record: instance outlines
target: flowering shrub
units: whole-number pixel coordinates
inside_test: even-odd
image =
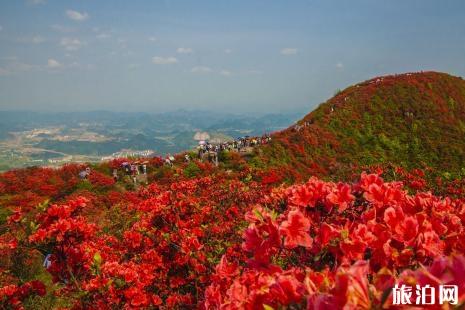
[[[268,189],[250,180],[246,183],[239,181],[241,174],[224,174],[219,171],[212,176],[189,179],[180,174],[176,181],[174,176],[168,181],[164,175],[161,183],[154,183],[134,191],[119,192],[116,187],[101,181],[110,178],[93,170],[88,181],[99,190],[90,191],[79,189],[54,203],[43,202],[46,196],[37,196],[38,205],[25,208],[21,205],[12,208],[7,218],[7,231],[0,235],[0,247],[6,256],[5,264],[0,260],[2,270],[26,269],[30,278],[35,279],[38,270],[29,270],[25,261],[45,260],[43,270],[50,275],[54,285],[46,287],[49,293],[67,298],[69,304],[79,308],[96,307],[100,309],[128,307],[144,307],[165,305],[169,308],[184,306],[195,307],[202,298],[204,290],[209,283],[213,268],[227,247],[240,242],[240,236],[237,232],[245,221],[241,214]],[[0,276],[0,286],[9,292],[11,283],[21,283],[23,275],[11,271],[9,277]],[[30,295],[22,294],[15,307],[20,308],[22,299],[28,305]],[[25,256],[24,264],[17,259],[18,255]],[[213,169],[209,164],[204,169]],[[11,304],[9,298],[6,303]]]
[[[327,182],[312,178],[305,184],[277,189],[245,216],[249,224],[243,235],[242,251],[247,255],[242,260],[231,258],[225,255],[217,266],[213,282],[206,290],[205,308],[239,309],[275,309],[285,306],[305,305],[308,309],[370,309],[374,307],[389,306],[389,294],[394,283],[427,284],[457,284],[461,293],[460,302],[464,302],[465,256],[453,256],[463,252],[465,236],[463,224],[465,213],[465,203],[461,200],[443,199],[427,193],[407,194],[400,182],[385,183],[377,174],[362,174],[360,181],[353,185]],[[432,266],[415,270],[420,266]]]
[[[246,165],[236,170],[225,170],[206,163],[195,163],[200,170],[195,179],[183,172],[187,164],[176,167],[150,166],[150,185],[128,190],[124,179],[113,185],[110,168],[96,167],[86,181],[80,181],[76,176],[83,167],[70,165],[56,170],[36,168],[26,173],[22,169],[0,175],[2,212],[0,222],[0,308],[32,308],[40,301],[43,308],[86,308],[109,309],[134,308],[277,309],[281,307],[335,309],[391,307],[390,289],[396,283],[441,285],[455,283],[463,293],[464,237],[465,204],[462,198],[442,198],[427,192],[416,192],[414,184],[423,183],[421,189],[427,190],[432,183],[426,173],[397,170],[396,175],[406,183],[386,182],[380,177],[381,169],[374,174],[362,174],[355,183],[332,183],[311,177],[306,183],[290,186],[281,185],[282,175],[278,169],[257,175]],[[33,176],[34,182],[25,181]],[[79,186],[87,183],[91,188]]]
[[[7,308],[8,306],[17,307],[21,307],[21,301],[28,297],[32,295],[44,296],[46,292],[45,286],[42,282],[38,281],[31,281],[27,282],[20,286],[14,285],[8,285],[0,288],[0,306],[3,308]]]
[[[108,188],[112,186],[115,182],[114,179],[104,174],[99,172],[93,171],[89,176],[89,181],[96,187]]]

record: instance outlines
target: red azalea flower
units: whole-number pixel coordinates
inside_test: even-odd
[[[342,212],[348,208],[349,204],[351,204],[355,199],[354,195],[352,195],[351,191],[351,187],[346,184],[340,183],[337,185],[337,189],[332,191],[327,197],[328,201],[337,206],[339,212]]]
[[[313,241],[309,234],[310,224],[310,220],[303,215],[299,210],[296,209],[290,212],[289,212],[287,220],[282,223],[280,227],[280,231],[285,237],[285,244],[287,248],[294,248],[298,246],[308,247],[312,246]]]

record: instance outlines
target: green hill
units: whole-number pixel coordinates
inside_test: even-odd
[[[453,174],[461,173],[465,165],[465,82],[462,78],[436,72],[421,72],[379,77],[351,86],[340,92],[299,121],[296,125],[274,135],[272,144],[259,148],[251,162],[257,168],[277,169],[285,172],[288,178],[295,179],[303,176],[314,175],[338,177],[349,177],[353,171],[359,170],[363,166],[391,164],[409,169],[429,167]]]

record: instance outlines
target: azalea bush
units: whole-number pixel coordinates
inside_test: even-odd
[[[112,169],[119,169],[121,162],[115,161],[101,167],[93,167],[89,180],[80,180],[77,175],[84,167],[72,165],[57,169],[34,168],[0,174],[0,202],[2,206],[0,223],[0,308],[14,309],[31,308],[119,309],[124,308],[200,309],[246,309],[317,308],[321,309],[390,307],[392,302],[391,287],[397,283],[441,285],[454,283],[463,294],[464,264],[464,234],[465,206],[460,190],[462,183],[444,179],[441,183],[424,171],[387,170],[386,177],[403,181],[386,182],[381,177],[382,169],[374,167],[350,183],[335,183],[313,178],[302,184],[284,185],[284,174],[278,169],[257,173],[243,162],[234,169],[217,168],[210,164],[198,162],[184,163],[182,157],[174,167],[168,167],[155,160],[148,162],[149,185],[133,188],[132,180],[124,178],[115,183],[111,177]],[[427,191],[433,188],[457,188],[453,198],[436,196]],[[195,164],[195,176],[190,173]]]
[[[324,182],[314,177],[304,184],[274,190],[272,194],[266,197],[245,216],[249,224],[243,234],[242,253],[246,255],[231,257],[225,255],[217,266],[213,283],[206,290],[205,308],[238,309],[279,309],[284,306],[303,307],[310,309],[367,309],[390,306],[392,300],[389,295],[395,283],[423,284],[454,284],[459,286],[460,302],[465,302],[465,256],[456,256],[463,253],[465,245],[464,236],[465,204],[463,200],[436,197],[429,193],[419,192],[410,196],[399,182],[385,182],[376,174],[363,174],[356,184]]]
[[[112,185],[113,179],[93,170],[87,182],[92,186],[91,190],[77,186],[75,191],[62,199],[51,199],[46,196],[37,195],[37,201],[43,201],[34,207],[20,204],[10,208],[0,233],[0,247],[4,256],[0,260],[0,301],[2,305],[18,308],[34,304],[42,290],[27,290],[28,294],[16,293],[28,281],[38,281],[47,287],[45,298],[54,301],[50,294],[64,298],[64,307],[111,309],[125,307],[156,307],[164,304],[167,308],[186,307],[195,308],[203,300],[204,290],[211,281],[210,277],[221,257],[230,246],[240,243],[240,230],[245,227],[244,211],[269,190],[253,180],[241,181],[246,175],[217,172],[211,176],[191,178],[175,171],[168,181],[166,174],[159,181],[132,191]],[[199,163],[199,174],[209,174],[213,166]],[[150,178],[155,178],[158,171],[154,171]],[[56,307],[52,302],[44,307]],[[43,279],[42,271],[50,276]],[[10,206],[9,197],[3,196]]]

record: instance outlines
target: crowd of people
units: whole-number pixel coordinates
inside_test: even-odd
[[[232,141],[214,144],[207,141],[199,141],[199,144],[197,148],[198,154],[198,159],[202,161],[207,160],[218,164],[219,153],[225,151],[235,151],[240,152],[246,148],[255,147],[259,145],[266,144],[271,141],[271,136],[267,134],[260,137],[249,137],[251,136],[240,137]]]
[[[135,185],[137,184],[138,176],[141,175],[147,176],[147,167],[148,161],[138,162],[140,161],[136,161],[132,163],[126,162],[121,163],[121,167],[125,174],[126,175],[131,177]],[[113,177],[116,183],[116,180],[117,182],[119,177],[118,173],[118,169],[113,169]]]
[[[260,137],[252,137],[248,136],[240,137],[232,141],[217,143],[212,143],[205,140],[199,141],[199,144],[197,148],[197,154],[198,160],[212,162],[218,165],[219,161],[219,154],[224,151],[231,152],[241,152],[249,150],[257,146],[269,143],[271,141],[271,137],[269,134],[265,134]],[[150,161],[136,161],[131,163],[127,161],[121,163],[120,168],[114,168],[112,172],[112,176],[115,182],[119,181],[121,172],[124,175],[131,177],[135,185],[137,185],[139,179],[144,179],[147,183],[147,165]],[[175,157],[169,154],[164,158],[161,156],[157,156],[163,164],[172,168],[175,161]],[[84,180],[88,178],[91,173],[91,169],[88,167],[79,172],[79,177]],[[189,162],[193,159],[187,152],[184,156],[185,162]]]
[[[306,121],[300,124],[296,124],[291,128],[295,131],[300,132],[302,129],[307,127],[311,125],[312,123],[312,121]]]

